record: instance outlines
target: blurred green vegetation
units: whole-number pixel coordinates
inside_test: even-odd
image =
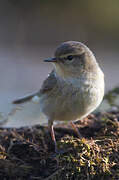
[[[82,20],[82,23],[89,25],[90,25],[89,29],[94,28],[96,29],[94,30],[105,32],[105,33],[110,32],[113,30],[118,33],[119,27],[119,19],[118,21],[119,13],[119,2],[118,0],[112,1],[114,0],[94,1],[96,0],[89,1],[91,0],[86,1],[78,0],[75,1],[71,0],[64,0],[66,1],[60,0],[61,1],[55,0],[50,1],[48,0],[34,0],[36,1],[30,0],[19,0],[21,1],[13,0],[9,0],[10,3],[18,8],[20,8],[26,10],[30,9],[32,11],[36,10],[37,12],[40,8],[39,15],[41,12],[41,14],[45,12],[46,13],[45,16],[50,11],[51,16],[54,15],[55,15],[56,20],[59,15],[63,22],[66,23],[79,22],[79,20]],[[68,14],[69,20],[70,21],[65,21],[65,18]]]
[[[117,0],[114,1],[110,0],[99,1],[91,0],[93,1],[87,0],[74,0],[76,1],[70,0],[64,0],[66,1],[60,0],[61,1],[55,0],[50,1],[48,0],[19,0],[21,1],[15,0],[6,0],[0,4],[1,6],[0,10],[8,9],[6,5],[9,5],[9,9],[7,11],[9,14],[8,19],[12,24],[13,18],[17,17],[16,18],[13,23],[14,29],[11,30],[11,34],[14,31],[18,31],[17,29],[22,29],[20,33],[22,34],[25,30],[25,37],[29,41],[34,41],[31,43],[38,42],[44,42],[43,36],[45,36],[45,42],[49,43],[57,41],[62,41],[70,39],[83,41],[94,42],[98,39],[100,41],[104,40],[103,42],[108,44],[115,43],[118,45],[119,35],[118,36],[119,26],[119,19],[118,21],[119,13],[119,1]],[[15,24],[19,24],[21,25],[18,28],[17,25],[15,30]],[[12,13],[13,15],[12,19],[9,19]],[[5,27],[5,30],[10,27]],[[28,32],[29,30],[30,28],[30,32]]]

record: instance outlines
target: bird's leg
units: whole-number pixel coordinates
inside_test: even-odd
[[[57,145],[56,141],[55,136],[53,125],[53,121],[50,120],[48,123],[49,124],[49,128],[52,140],[54,142],[55,148],[55,152],[57,153],[58,152]]]
[[[76,125],[72,122],[70,122],[71,125],[74,130],[78,136],[78,137],[82,139],[82,136],[79,131]]]

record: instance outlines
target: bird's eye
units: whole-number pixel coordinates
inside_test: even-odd
[[[72,60],[73,58],[73,56],[71,55],[69,56],[67,56],[68,61],[69,60]]]

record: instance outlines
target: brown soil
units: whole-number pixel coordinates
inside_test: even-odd
[[[58,147],[64,151],[62,154],[56,154],[54,151],[54,146],[47,128],[46,127],[36,126],[29,128],[28,127],[17,129],[0,129],[0,180],[45,180],[63,180],[67,179],[72,180],[78,179],[85,180],[95,179],[99,180],[108,179],[110,180],[115,179],[119,179],[119,126],[118,121],[119,117],[119,113],[109,112],[111,113],[91,115],[87,118],[82,121],[76,123],[83,137],[82,139],[79,139],[71,128],[72,127],[62,125],[55,127],[55,131]]]

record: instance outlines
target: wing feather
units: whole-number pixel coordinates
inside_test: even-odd
[[[56,77],[54,73],[54,71],[52,71],[47,78],[43,83],[43,84],[40,90],[40,95],[48,92],[49,91],[50,91],[55,87],[57,86],[57,81]]]
[[[55,86],[56,88],[57,82],[57,80],[55,76],[54,71],[52,71],[47,78],[43,83],[41,89],[38,91],[29,95],[22,97],[17,99],[12,102],[14,104],[19,104],[27,102],[31,100],[34,96],[38,96],[39,97],[43,94],[49,92],[47,91],[51,91]]]

